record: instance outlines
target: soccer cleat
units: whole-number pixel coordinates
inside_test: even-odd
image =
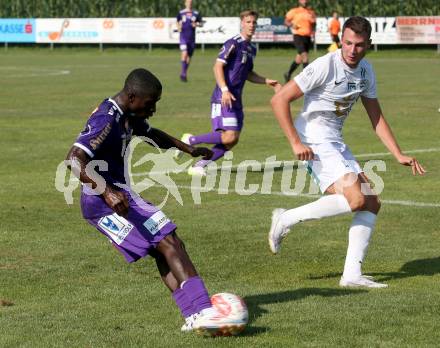
[[[183,134],[180,140],[186,144],[190,144],[189,140],[191,136],[193,136],[192,134],[186,133],[184,134]],[[183,151],[179,150],[176,150],[174,154],[174,158],[176,159],[180,159],[183,155]]]
[[[189,175],[194,176],[201,176],[203,177],[207,175],[206,170],[204,167],[194,166],[193,167],[189,167],[188,172]]]
[[[180,75],[180,80],[183,82],[187,82],[188,80],[187,81],[187,76],[184,75]]]
[[[350,280],[346,279],[343,277],[341,277],[339,284],[342,287],[357,287],[376,288],[387,288],[388,286],[387,284],[375,282],[371,276],[367,276],[361,275],[359,278]]]
[[[273,210],[272,215],[272,219],[271,226],[268,237],[269,246],[272,253],[275,254],[279,253],[280,249],[280,245],[283,238],[289,233],[290,229],[283,227],[279,221],[280,215],[286,211],[285,209],[278,208]]]
[[[189,316],[190,317],[185,318],[185,322],[182,326],[181,328],[181,332],[188,332],[193,331],[193,326],[195,321],[199,315],[199,313],[195,313]]]
[[[221,313],[217,310],[211,307],[201,311],[195,321],[193,325],[193,330],[198,334],[204,336],[229,336],[236,335],[244,330],[246,324],[241,320],[235,320]]]

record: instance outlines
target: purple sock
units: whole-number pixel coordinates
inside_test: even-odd
[[[181,287],[187,298],[192,304],[192,306],[196,312],[200,312],[204,309],[212,307],[212,306],[208,292],[205,286],[203,280],[198,276],[189,278],[187,281],[185,281]]]
[[[211,150],[213,153],[213,155],[210,160],[201,160],[197,162],[194,166],[199,167],[204,167],[210,163],[211,161],[215,161],[220,158],[224,156],[224,155],[227,150],[225,146],[221,144],[216,144]]]
[[[212,133],[208,133],[195,136],[191,136],[189,140],[191,146],[192,145],[196,145],[201,143],[212,144],[220,144],[222,143],[221,138],[221,132],[210,132]]]
[[[187,75],[188,63],[185,61],[181,61],[182,68],[181,71],[181,76],[185,76]]]
[[[198,311],[194,310],[192,304],[187,297],[182,289],[178,288],[172,293],[173,299],[174,297],[175,302],[180,310],[183,317],[186,318]]]

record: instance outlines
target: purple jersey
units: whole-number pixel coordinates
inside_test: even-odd
[[[115,183],[128,184],[125,179],[124,172],[124,156],[126,148],[131,139],[132,135],[142,135],[146,136],[150,129],[150,127],[146,121],[133,119],[124,114],[115,101],[109,98],[103,101],[99,106],[92,114],[87,122],[85,129],[80,133],[74,145],[85,151],[92,160],[102,160],[106,162],[108,166],[107,170],[100,170],[98,167],[94,168],[97,173],[103,177],[108,185],[114,186]]]
[[[226,41],[221,49],[217,59],[225,64],[224,69],[225,81],[227,86],[236,99],[233,103],[233,108],[242,108],[242,91],[248,75],[253,69],[253,62],[256,55],[256,47],[251,42],[247,41],[240,35],[236,35],[236,36]],[[221,103],[222,92],[217,84],[212,94],[211,103]]]
[[[180,43],[188,43],[195,42],[195,27],[193,27],[193,23],[202,23],[202,18],[199,12],[194,10],[183,9],[179,13],[176,18],[178,22],[181,22]]]

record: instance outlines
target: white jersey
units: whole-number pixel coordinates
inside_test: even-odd
[[[318,58],[310,64],[298,75],[294,79],[304,95],[304,106],[295,121],[295,127],[300,137],[303,142],[316,144],[328,142],[338,142],[343,143],[342,134],[342,128],[345,120],[360,95],[369,98],[376,98],[376,88],[375,75],[371,65],[365,59],[361,60],[356,68],[351,68],[342,60],[341,49]]]

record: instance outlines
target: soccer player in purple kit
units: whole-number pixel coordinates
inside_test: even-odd
[[[187,82],[187,72],[190,62],[192,56],[194,52],[195,46],[195,33],[196,27],[199,27],[203,25],[202,17],[198,11],[192,9],[192,0],[185,0],[185,8],[178,13],[177,18],[177,22],[178,30],[180,33],[179,41],[179,45],[181,52],[181,69],[180,78],[182,82]]]
[[[188,170],[189,175],[206,175],[205,167],[208,163],[219,159],[238,142],[244,119],[242,100],[242,91],[246,80],[258,84],[265,84],[272,87],[276,92],[282,86],[275,80],[265,78],[253,71],[256,48],[251,42],[257,26],[258,12],[247,10],[240,13],[241,27],[241,33],[226,41],[222,47],[213,68],[216,81],[216,85],[211,98],[211,116],[212,132],[200,135],[184,134],[181,140],[188,144],[194,145],[203,143],[214,144],[213,150],[213,157],[209,160],[201,160]],[[176,157],[180,157],[183,153],[177,150]]]
[[[154,258],[163,281],[170,291],[185,320],[182,331],[191,331],[194,324],[201,331],[213,328],[227,328],[232,323],[212,307],[211,301],[203,281],[197,272],[186,251],[183,243],[176,233],[176,225],[159,209],[130,190],[124,174],[124,156],[126,147],[133,135],[146,137],[165,149],[175,147],[193,156],[203,156],[206,160],[213,154],[207,148],[198,148],[188,145],[157,129],[150,127],[146,120],[153,115],[162,92],[162,86],[159,80],[150,72],[144,69],[135,69],[127,76],[123,89],[113,97],[104,100],[88,119],[85,129],[81,132],[67,155],[70,168],[82,183],[81,206],[83,217],[100,232],[105,235],[117,250],[131,263],[149,255]]]

